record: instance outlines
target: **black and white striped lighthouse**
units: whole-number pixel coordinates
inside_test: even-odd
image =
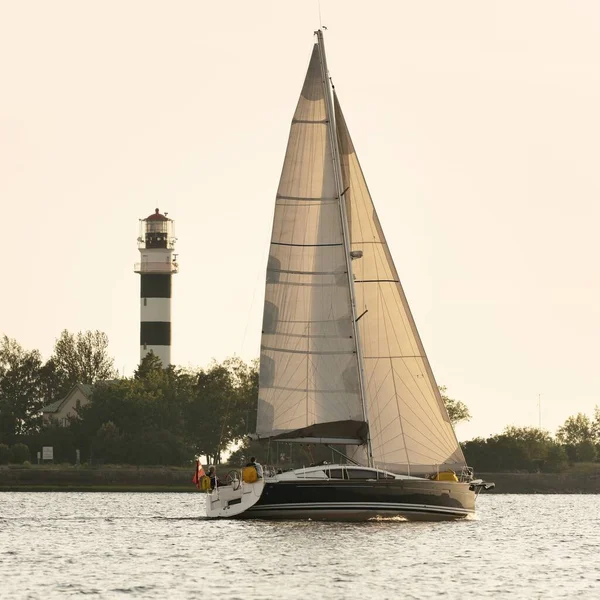
[[[174,252],[175,241],[173,220],[167,218],[167,212],[163,216],[157,207],[154,214],[140,221],[140,235],[138,239],[138,245],[141,256],[141,262],[135,265],[135,271],[141,275],[140,296],[141,300],[140,361],[151,351],[159,358],[166,369],[171,363],[171,313],[172,275],[178,272],[177,256]]]

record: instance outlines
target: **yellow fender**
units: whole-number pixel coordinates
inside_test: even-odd
[[[248,466],[243,469],[242,474],[242,480],[246,483],[253,483],[258,480],[258,476],[256,468],[252,466]]]
[[[201,479],[201,488],[203,491],[207,491],[211,489],[211,484],[210,477],[209,477],[205,475]]]
[[[431,478],[435,481],[449,481],[458,482],[459,480],[454,471],[449,470],[447,471],[443,471]]]

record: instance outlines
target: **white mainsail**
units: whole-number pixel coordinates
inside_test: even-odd
[[[334,114],[330,114],[331,98],[320,31],[297,107],[294,114],[276,202],[268,266],[261,347],[257,436],[353,444],[370,443],[374,464],[397,472],[424,473],[441,468],[460,468],[466,464],[437,387],[404,294],[336,96]],[[348,247],[357,258],[350,262],[346,254]],[[355,332],[355,312],[361,315]],[[359,449],[365,461],[369,455]]]
[[[322,77],[319,47],[315,44],[304,84],[293,119],[277,196],[268,265],[261,346],[257,431],[258,437],[295,436],[362,443],[366,429],[359,390],[358,365],[352,320],[350,293],[339,200],[336,188],[325,96],[326,88]]]

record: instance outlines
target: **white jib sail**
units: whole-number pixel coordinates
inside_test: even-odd
[[[437,467],[459,469],[466,463],[438,389],[414,322],[369,192],[337,98],[334,96],[337,129],[348,219],[352,251],[362,251],[362,258],[352,261],[357,314],[369,311],[358,321],[364,367],[367,410],[374,463],[394,471],[418,473],[435,471]]]

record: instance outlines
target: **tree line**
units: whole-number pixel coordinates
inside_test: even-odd
[[[234,449],[229,461],[235,465],[251,454],[270,462],[300,466],[316,459],[339,460],[327,450],[281,442],[269,445],[251,442],[246,435],[255,430],[258,392],[258,362],[248,364],[236,357],[203,368],[187,369],[174,366],[164,369],[159,359],[150,352],[140,364],[132,377],[119,378],[109,355],[107,335],[97,330],[73,334],[64,330],[57,339],[51,357],[45,362],[37,350],[28,351],[6,336],[0,339],[0,462],[22,462],[44,446],[54,446],[55,462],[74,462],[77,449],[82,461],[95,464],[184,465],[195,455],[206,456],[209,463],[220,463],[223,455]],[[575,462],[592,462],[600,458],[600,411],[597,407],[592,417],[582,414],[569,417],[553,436],[547,431],[532,427],[508,427],[501,433],[485,438],[476,438],[462,444],[468,463],[478,471],[562,471]],[[92,402],[79,408],[67,428],[52,421],[43,423],[41,408],[65,397],[76,383],[93,385]],[[463,402],[450,398],[445,387],[439,389],[453,425],[471,419],[468,408]]]
[[[0,340],[0,462],[7,462],[14,453],[22,463],[24,444],[34,454],[44,446],[53,446],[55,462],[74,462],[77,449],[82,462],[148,465],[186,465],[194,455],[204,455],[212,462],[219,462],[224,451],[255,428],[258,375],[257,364],[247,364],[236,357],[198,369],[185,369],[173,366],[163,370],[160,359],[151,353],[144,358],[132,377],[118,378],[113,361],[108,354],[107,335],[97,331],[72,334],[64,330],[56,342],[52,356],[45,363],[37,350],[27,351],[15,341],[5,336]],[[81,406],[66,428],[55,421],[43,422],[41,408],[65,397],[77,382],[93,385],[92,402]]]
[[[470,466],[480,472],[509,472],[513,471],[542,472],[562,472],[575,463],[590,463],[598,461],[600,457],[600,409],[596,406],[593,417],[581,413],[569,417],[553,437],[549,431],[534,427],[521,427],[509,426],[501,433],[485,438],[476,438],[461,444]]]
[[[11,443],[18,437],[38,432],[42,426],[42,408],[64,397],[75,383],[93,384],[97,381],[115,378],[114,362],[108,355],[108,338],[104,333],[97,331],[80,332],[76,335],[64,330],[56,341],[52,355],[44,362],[38,350],[26,350],[15,340],[4,335],[0,340],[0,442]]]

